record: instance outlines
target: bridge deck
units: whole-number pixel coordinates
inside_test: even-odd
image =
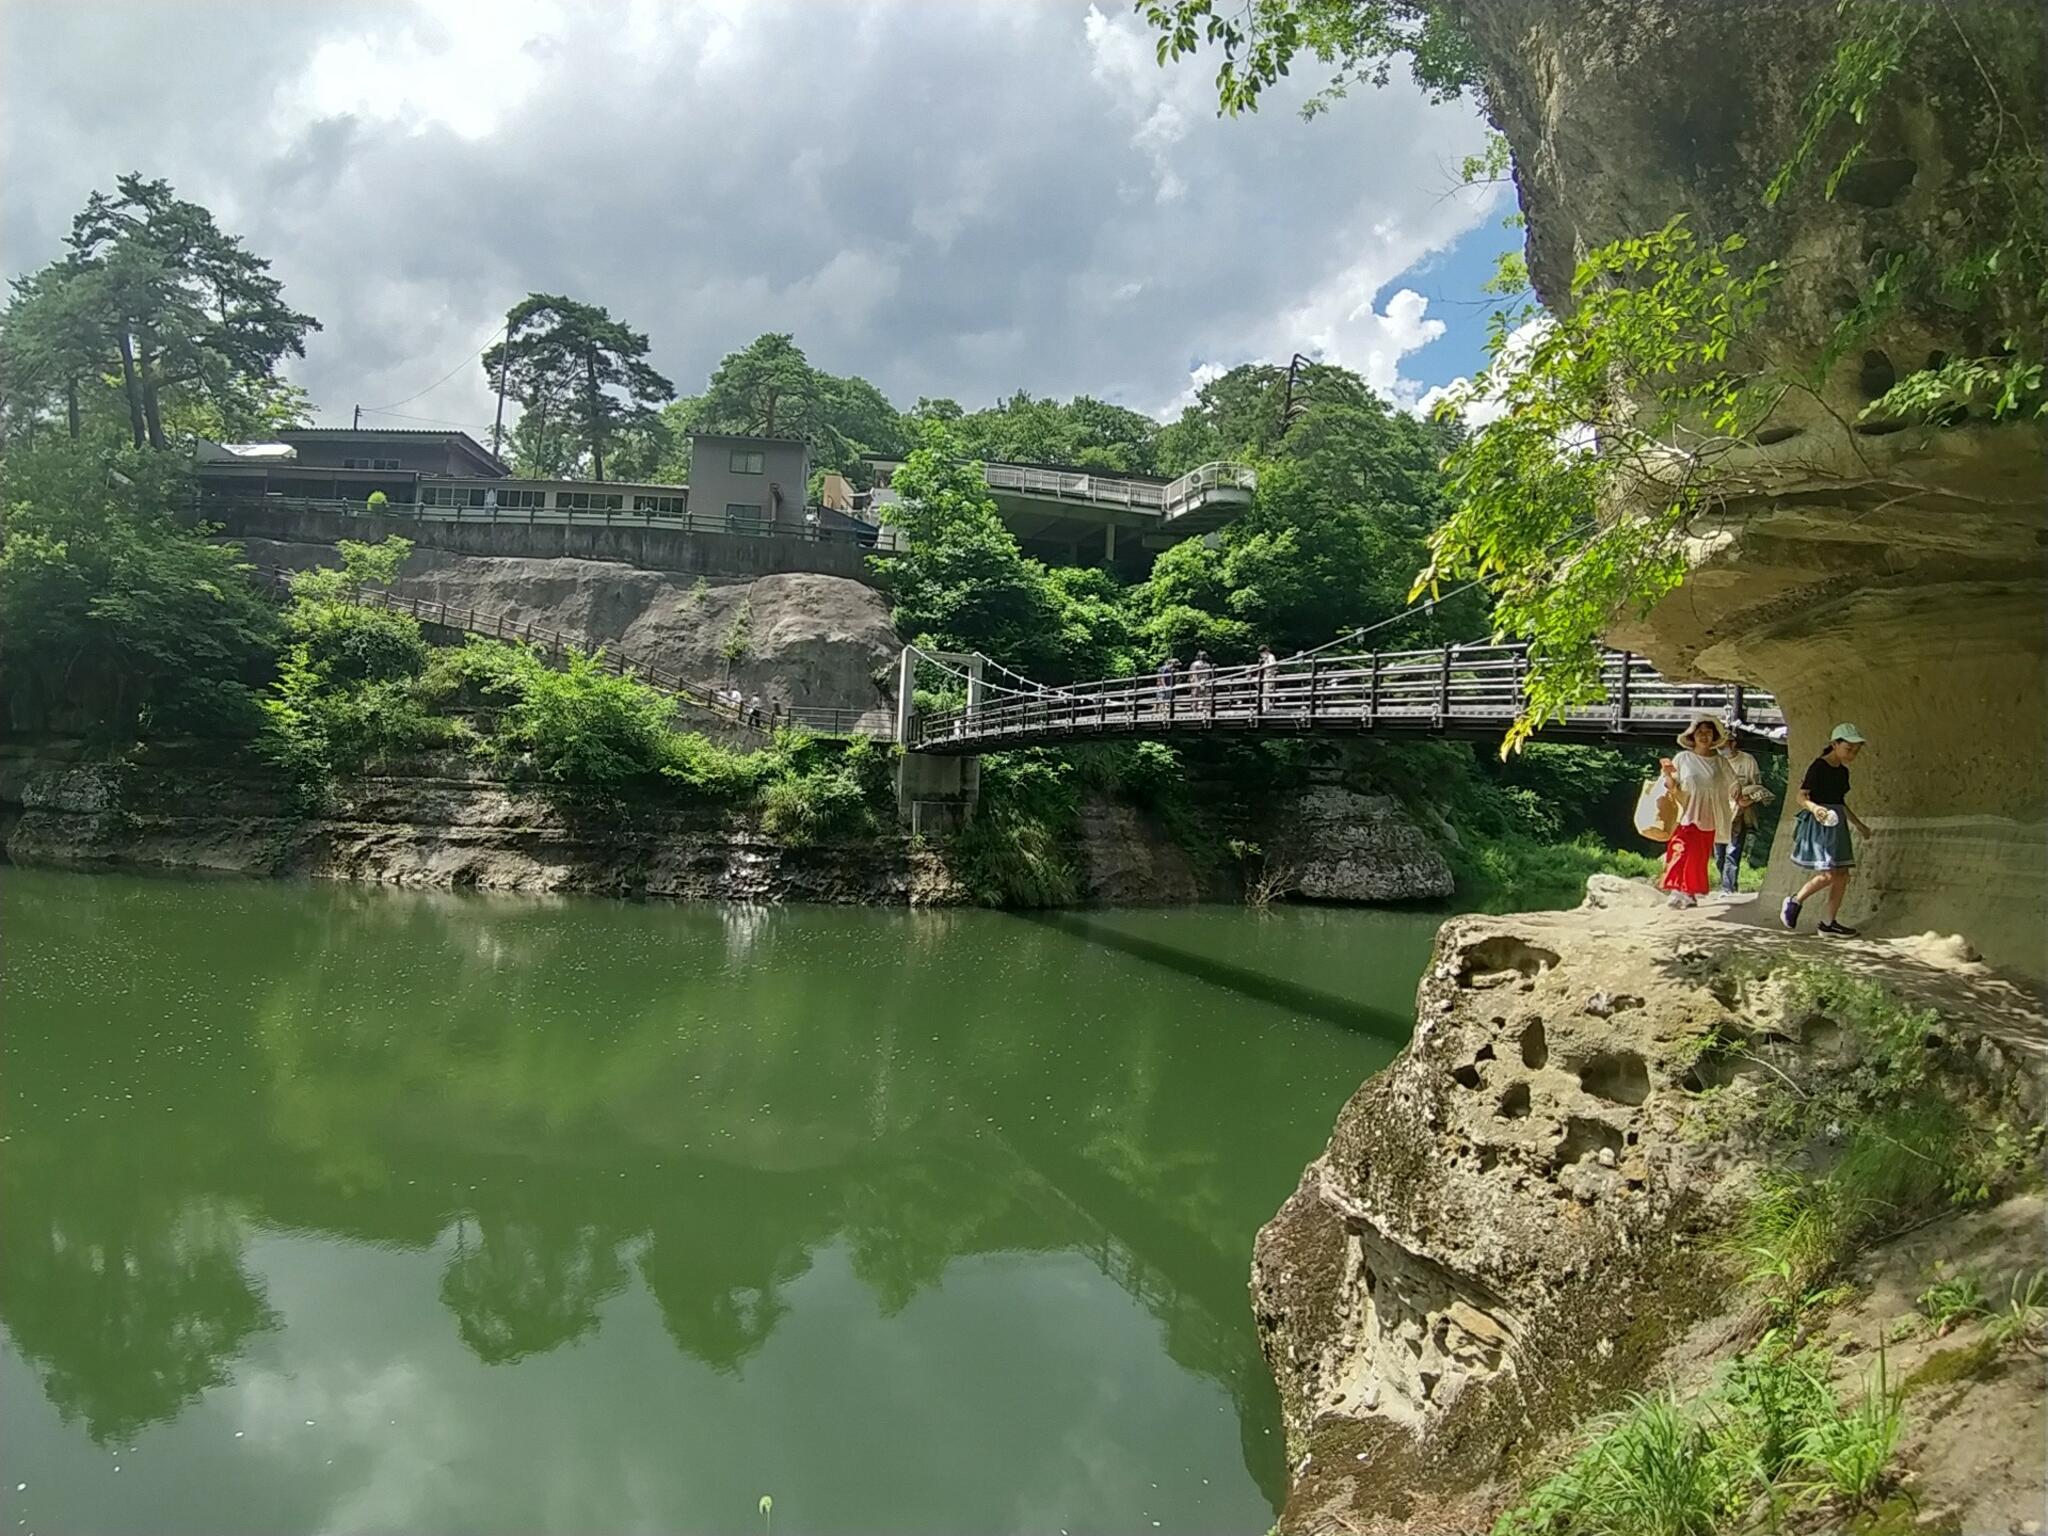
[[[1032,691],[1001,691],[969,708],[918,719],[909,745],[926,754],[965,754],[1084,739],[1184,737],[1211,733],[1334,734],[1381,731],[1496,738],[1512,724],[1522,704],[1528,654],[1522,646],[1470,646],[1436,650],[1316,657],[1196,676],[1121,678]],[[1770,694],[1733,684],[1671,682],[1630,652],[1609,652],[1602,666],[1606,700],[1569,710],[1539,733],[1547,741],[1667,744],[1698,713],[1711,713],[1739,724],[1764,747],[1782,747],[1783,716]]]

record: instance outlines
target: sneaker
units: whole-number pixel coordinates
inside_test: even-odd
[[[1802,905],[1798,900],[1788,897],[1783,902],[1781,908],[1781,922],[1787,930],[1797,930]]]
[[[1840,937],[1858,937],[1858,930],[1832,920],[1819,923],[1817,931],[1823,934]]]

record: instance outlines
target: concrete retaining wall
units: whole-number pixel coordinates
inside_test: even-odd
[[[804,572],[838,576],[874,585],[865,550],[856,543],[588,523],[449,522],[290,508],[224,508],[220,515],[228,534],[290,542],[331,544],[344,537],[374,542],[391,535],[403,536],[421,547],[489,557],[580,558],[693,575],[740,578]]]

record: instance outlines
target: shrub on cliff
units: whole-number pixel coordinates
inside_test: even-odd
[[[11,453],[5,463],[4,524],[0,524],[0,699],[11,722],[29,727],[82,723],[119,735],[132,731],[181,690],[203,679],[225,683],[259,680],[276,635],[275,617],[253,586],[238,548],[208,542],[203,531],[175,520],[188,489],[177,469],[146,453],[105,454],[78,443],[60,442]]]
[[[559,670],[548,667],[535,652],[519,649],[511,675],[518,695],[499,717],[492,747],[498,752],[514,754],[539,777],[550,782],[608,789],[657,777],[664,765],[674,703],[667,696],[633,678],[604,671],[601,656],[568,651]]]

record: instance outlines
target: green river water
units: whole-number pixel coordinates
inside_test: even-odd
[[[1262,1533],[1284,1483],[1280,1426],[1245,1296],[1253,1236],[1319,1151],[1341,1103],[1403,1040],[1436,917],[1371,911],[1195,909],[1029,917],[983,912],[650,906],[265,883],[206,883],[2,870],[0,891],[0,1532],[761,1532],[767,1494],[775,1533]]]

